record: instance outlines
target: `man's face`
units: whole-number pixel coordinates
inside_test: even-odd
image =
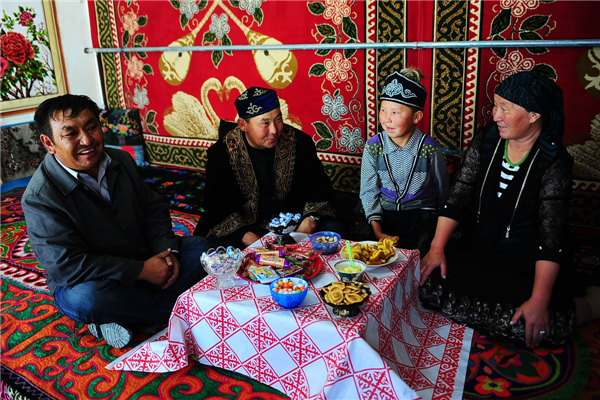
[[[41,135],[41,141],[50,153],[55,155],[60,162],[66,166],[73,169],[90,175],[97,179],[100,161],[104,148],[104,140],[103,133],[98,120],[91,110],[86,109],[73,118],[69,117],[70,110],[62,111],[56,111],[50,121],[53,138],[53,142],[46,135]]]
[[[238,122],[241,128],[245,133],[250,146],[257,149],[264,149],[273,148],[277,145],[278,139],[283,129],[284,124],[280,108],[278,108],[269,112],[256,117],[250,118],[247,123],[244,119],[239,119]]]

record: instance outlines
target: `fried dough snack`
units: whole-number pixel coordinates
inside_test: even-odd
[[[378,265],[387,262],[395,253],[394,247],[399,239],[396,235],[395,237],[382,239],[377,243],[369,244],[354,243],[351,245],[352,253],[352,258],[365,262],[368,265]],[[345,246],[342,250],[348,259],[348,253]]]
[[[325,292],[324,298],[326,302],[332,305],[349,305],[362,302],[369,294],[363,292],[362,289],[356,286],[342,282],[335,282],[321,289]]]

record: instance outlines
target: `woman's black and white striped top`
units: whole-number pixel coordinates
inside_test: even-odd
[[[502,163],[501,174],[499,184],[499,189],[497,194],[498,198],[500,198],[507,186],[512,180],[516,174],[520,167],[519,165],[514,167],[509,165],[505,158],[503,158]]]

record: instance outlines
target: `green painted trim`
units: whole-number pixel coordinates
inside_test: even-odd
[[[361,166],[326,162],[323,162],[325,171],[331,180],[334,189],[346,192],[359,193],[360,189],[360,172]]]
[[[101,54],[102,74],[106,99],[106,106],[109,108],[121,108],[118,92],[117,69],[115,57],[120,57],[119,53],[111,54]],[[108,2],[107,0],[93,1],[95,9],[99,45],[106,48],[113,47]]]
[[[194,147],[166,144],[146,141],[145,147],[148,157],[147,161],[151,163],[202,170],[203,172],[206,168],[207,154],[207,148],[203,147]]]
[[[401,42],[405,42],[405,25],[406,1],[377,1],[377,43]],[[377,51],[377,56],[375,69],[377,72],[377,109],[379,109],[379,94],[382,88],[387,75],[402,68],[405,63],[406,53],[406,49],[381,49]]]
[[[434,75],[432,84],[431,103],[431,135],[438,140],[443,147],[453,150],[461,150],[464,92],[464,82],[466,78],[465,66],[467,53],[465,49],[435,49],[434,54]],[[434,38],[436,42],[455,41],[467,41],[467,35],[469,6],[468,2],[456,1],[435,2],[435,16],[436,20]]]

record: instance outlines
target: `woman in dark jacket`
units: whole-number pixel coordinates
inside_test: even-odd
[[[551,80],[531,72],[520,72],[502,81],[495,91],[493,115],[495,121],[473,137],[455,182],[442,209],[430,251],[422,261],[420,298],[425,306],[439,310],[458,322],[465,323],[490,335],[523,341],[529,346],[536,346],[543,340],[553,343],[563,342],[575,324],[591,317],[592,302],[587,298],[573,299],[569,288],[570,264],[573,255],[569,249],[569,212],[573,160],[562,145],[564,130],[563,98],[561,89]],[[470,236],[456,245],[449,238],[461,220],[472,227]],[[439,265],[441,274],[430,274]]]

